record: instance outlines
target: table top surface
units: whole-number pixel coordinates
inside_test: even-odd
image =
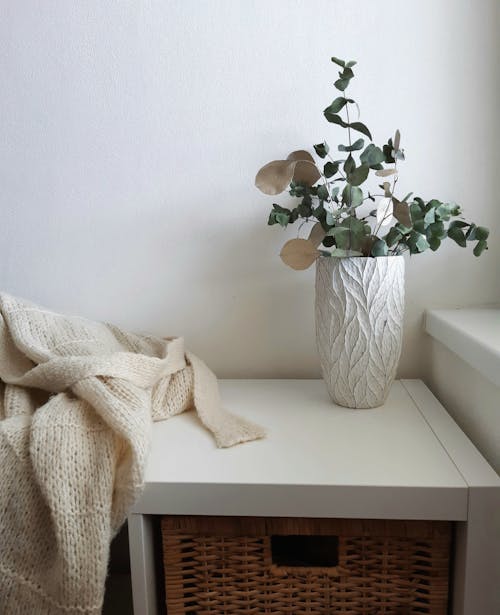
[[[354,410],[332,404],[322,380],[221,380],[220,389],[223,404],[228,410],[259,423],[267,429],[267,438],[226,449],[217,449],[211,434],[202,427],[195,412],[188,412],[154,424],[151,450],[146,469],[144,492],[131,511],[140,514],[178,514],[322,517],[466,520],[468,513],[468,491],[472,485],[500,487],[498,477],[424,384],[416,380],[395,382],[385,405],[374,409]]]
[[[241,444],[228,449],[217,449],[210,433],[203,428],[193,411],[154,425],[152,450],[146,472],[146,483],[223,483],[285,485],[341,485],[462,487],[464,480],[402,384],[395,382],[385,406],[373,409],[354,410],[337,406],[331,403],[322,380],[221,380],[220,391],[224,406],[231,411],[259,423],[266,428],[268,435],[262,440]]]

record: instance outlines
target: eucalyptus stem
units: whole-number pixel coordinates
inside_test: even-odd
[[[394,194],[395,187],[398,180],[397,173],[397,159],[395,159],[394,168],[395,170],[393,184],[391,191],[391,196],[390,198],[392,203],[392,198]],[[383,223],[387,216],[385,214],[384,217],[377,227],[374,232],[374,234],[376,237]],[[386,212],[389,206],[388,204]],[[390,197],[385,197],[388,198]]]
[[[324,184],[327,190],[329,199],[332,200],[333,200],[331,194],[328,180],[327,179],[325,174],[323,173],[318,169],[319,172],[324,181]]]
[[[344,99],[346,102],[345,107],[347,122],[348,137],[349,147],[352,145],[351,136],[350,122],[348,106],[347,98],[344,89]],[[349,218],[349,246],[348,251],[350,254],[352,242],[352,213]],[[352,187],[349,183],[349,198],[350,208],[352,203]],[[349,152],[349,156],[352,156],[352,152]]]
[[[345,90],[344,92],[344,98],[346,101],[345,108],[347,120],[347,124],[348,124],[347,128],[348,132],[348,136],[349,146],[353,145],[352,144],[351,141],[351,137],[350,120],[349,115],[347,97],[346,99]]]

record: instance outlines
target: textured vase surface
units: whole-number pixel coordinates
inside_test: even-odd
[[[371,258],[360,257],[346,258],[319,258],[316,262],[316,295],[315,308],[317,345],[324,379],[330,396],[336,404],[351,408],[372,408],[384,404],[394,380],[401,352],[404,305],[404,260],[402,256]]]

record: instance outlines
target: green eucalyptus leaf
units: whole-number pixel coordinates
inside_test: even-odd
[[[338,172],[340,161],[336,161],[334,162],[327,162],[324,166],[323,171],[326,177],[328,178],[332,177]]]
[[[354,247],[352,242],[353,238],[348,228],[346,228],[344,232],[340,232],[335,234],[332,238],[336,247],[340,249],[350,249]],[[339,228],[341,227],[336,227]]]
[[[486,227],[478,226],[475,230],[475,238],[481,241],[483,241],[487,239],[489,235],[489,231]]]
[[[351,155],[349,155],[344,164],[343,169],[347,176],[348,175],[352,172],[353,172],[356,167],[355,161]]]
[[[279,205],[280,204],[273,203],[273,210],[280,212],[290,213],[290,210]]]
[[[392,139],[389,139],[387,144],[382,147],[385,158],[385,162],[388,163],[392,163],[396,162],[392,155],[393,147]]]
[[[342,145],[342,144],[338,146],[338,150],[341,151],[346,152],[350,152],[360,150],[364,147],[364,140],[360,138],[360,139],[356,140],[352,145]]]
[[[337,97],[330,105],[327,109],[330,113],[335,114],[342,110],[342,109],[347,103],[347,102],[352,99],[347,99],[344,97]]]
[[[428,239],[429,246],[432,251],[437,251],[439,248],[441,244],[441,240],[438,236],[433,236],[429,238]]]
[[[454,228],[458,228],[463,229],[467,227],[469,227],[469,225],[467,222],[460,220],[453,220],[449,225],[448,230]]]
[[[349,207],[355,208],[361,205],[363,201],[363,191],[359,187],[346,184],[342,193],[342,200],[344,204]]]
[[[404,236],[408,236],[411,234],[412,230],[411,226],[410,228],[406,227],[399,223],[397,223],[394,228],[395,228]]]
[[[448,237],[449,237],[453,240],[461,247],[466,247],[466,240],[464,232],[459,228],[455,226],[448,229]]]
[[[366,165],[372,167],[379,164],[384,161],[384,155],[381,149],[373,144],[369,144],[360,156],[361,163]]]
[[[412,222],[414,223],[419,220],[423,220],[425,215],[420,206],[415,201],[410,204],[409,209],[410,207],[410,213]]]
[[[331,113],[328,108],[324,110],[324,115],[327,120],[331,123],[333,123],[345,128],[348,126],[346,122],[344,122],[340,116],[335,113]]]
[[[362,184],[367,178],[369,173],[370,167],[363,165],[361,165],[348,174],[347,181],[353,186],[358,186]]]
[[[268,220],[268,225],[278,224],[283,227],[286,227],[291,220],[292,216],[292,212],[288,209],[280,206],[276,204],[273,204],[273,209],[270,213]]]
[[[317,144],[313,146],[317,154],[320,158],[325,158],[329,151],[329,147],[327,143],[323,142],[324,143]]]
[[[341,223],[340,227],[345,227],[347,232],[337,232],[335,235],[335,241],[338,248],[352,250],[362,250],[362,246],[366,236],[371,234],[371,229],[369,225],[354,216],[347,216]]]
[[[385,237],[385,241],[389,247],[393,247],[395,245],[401,240],[402,236],[402,234],[400,233],[396,227],[391,227],[389,231]]]
[[[305,218],[312,216],[312,211],[311,200],[309,199],[304,198],[302,202],[296,208],[298,213],[300,217]]]
[[[345,234],[350,232],[349,228],[342,226],[336,226],[332,228],[327,232],[327,235],[336,238],[341,235],[345,235]]]
[[[328,230],[328,226],[326,222],[326,213],[328,213],[324,210],[323,203],[321,201],[317,207],[313,209],[313,215],[321,224],[326,232]]]
[[[411,254],[420,253],[426,250],[429,246],[426,237],[419,233],[413,230],[408,237],[406,241],[409,248]]]
[[[371,251],[372,256],[377,257],[383,256],[387,256],[388,252],[388,247],[386,242],[382,239],[377,239],[373,244]]]
[[[421,235],[417,241],[416,245],[419,251],[422,252],[429,248],[429,245],[425,236]]]
[[[331,191],[331,198],[335,200],[339,192],[340,188],[337,186],[333,187],[332,186],[330,193]]]
[[[339,73],[339,80],[335,81],[334,85],[338,90],[343,91],[346,89],[349,84],[350,80],[354,77],[354,73],[350,67],[345,67],[343,71]]]
[[[435,222],[435,209],[431,208],[426,213],[424,217],[424,222],[427,226]]]
[[[335,57],[331,57],[331,61],[335,63],[343,68],[344,68],[346,64],[345,61],[344,61],[340,59]]]
[[[363,256],[362,252],[353,250],[346,250],[338,248],[337,248],[332,251],[331,256],[341,258],[350,257]]]
[[[473,254],[477,257],[479,257],[484,250],[488,249],[487,241],[484,239],[480,239],[476,245],[473,250]]]
[[[471,241],[476,239],[475,233],[477,226],[473,223],[472,223],[467,231],[465,235],[467,241]]]
[[[360,132],[366,136],[371,140],[372,140],[372,136],[369,130],[366,125],[360,122],[354,122],[349,125],[351,129],[355,130],[358,132]]]
[[[334,82],[334,86],[340,91],[344,91],[348,87],[350,79],[346,79],[340,78]]]
[[[329,193],[327,188],[324,184],[320,186],[319,186],[317,190],[317,195],[320,200],[327,200],[329,197]]]
[[[443,203],[438,205],[435,209],[436,217],[440,217],[438,218],[443,221],[447,221],[450,220],[451,216],[451,208],[449,204]]]
[[[423,218],[419,220],[415,221],[413,224],[413,229],[419,233],[422,234],[426,234],[426,225]]]
[[[366,224],[363,220],[357,218],[353,215],[347,217],[342,221],[341,226],[348,228],[354,235],[359,236],[365,236],[366,234],[370,234],[370,226]]]
[[[357,64],[357,61],[349,61],[345,64],[346,68],[350,68]]]
[[[437,238],[441,240],[447,236],[447,232],[442,221],[436,221],[428,226],[426,230],[426,234],[428,238],[433,237]]]
[[[275,215],[275,217],[276,221],[283,227],[287,226],[289,221],[289,217],[287,214],[279,213]]]
[[[326,223],[328,226],[332,226],[336,224],[336,220],[337,220],[336,216],[332,213],[330,212],[326,212]]]

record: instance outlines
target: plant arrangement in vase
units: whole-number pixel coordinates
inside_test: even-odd
[[[335,402],[348,407],[374,407],[384,403],[395,375],[401,351],[402,323],[404,304],[404,253],[417,254],[427,250],[436,251],[447,237],[462,247],[474,241],[473,254],[478,257],[487,247],[488,229],[463,219],[460,205],[435,199],[427,200],[409,193],[402,197],[396,195],[400,164],[405,158],[399,129],[381,148],[373,143],[370,129],[360,121],[358,104],[346,95],[356,62],[333,57],[332,61],[341,68],[334,86],[340,93],[324,111],[325,120],[346,130],[347,142],[338,145],[338,154],[333,155],[327,141],[314,145],[315,154],[323,161],[319,165],[307,150],[294,151],[284,160],[275,160],[262,167],[257,174],[255,184],[266,195],[277,195],[288,189],[290,195],[299,199],[295,207],[287,208],[274,203],[267,224],[285,227],[300,220],[299,234],[304,226],[310,222],[307,237],[297,237],[286,242],[280,255],[285,264],[297,270],[306,269],[316,261],[316,320],[317,342],[324,376],[330,395]],[[371,191],[361,188],[374,174],[379,187]],[[352,121],[355,112],[359,116]]]

